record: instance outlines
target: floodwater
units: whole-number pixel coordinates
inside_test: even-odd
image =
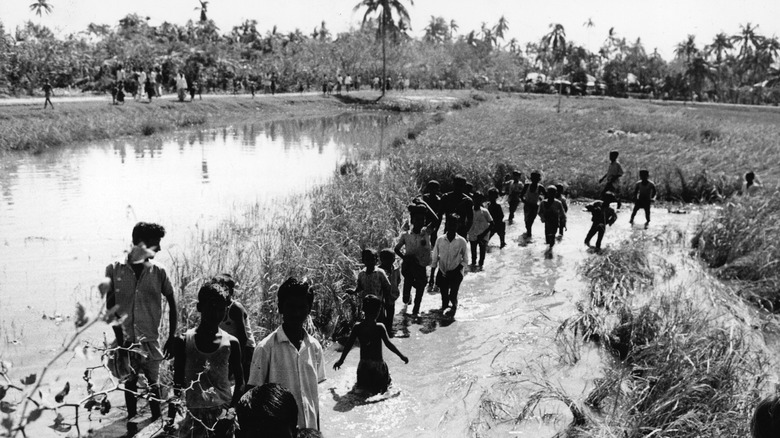
[[[599,256],[589,252],[582,241],[590,225],[590,215],[582,211],[582,205],[573,204],[570,209],[566,236],[556,245],[551,259],[546,258],[542,224],[537,222],[534,233],[538,233],[530,243],[520,243],[524,226],[517,222],[508,228],[507,247],[500,250],[494,237],[482,272],[468,273],[461,286],[459,308],[454,322],[443,321],[434,310],[440,306],[439,295],[426,294],[423,300],[424,316],[417,322],[400,311],[395,322],[397,337],[391,341],[411,360],[406,365],[390,351],[383,351],[394,383],[387,395],[366,400],[350,392],[355,381],[359,350],[353,349],[339,372],[328,368],[328,380],[320,385],[320,402],[323,433],[329,437],[350,437],[489,436],[550,437],[565,428],[572,418],[566,404],[553,398],[542,402],[523,423],[515,421],[531,394],[543,390],[548,394],[558,391],[569,396],[580,405],[593,387],[593,379],[601,377],[605,366],[599,350],[587,346],[577,353],[577,361],[554,340],[562,321],[577,314],[576,303],[585,299],[586,288],[577,269],[586,258]],[[671,214],[660,209],[654,210],[652,227],[646,232],[641,225],[628,225],[631,205],[618,211],[619,221],[607,230],[604,245],[615,245],[632,234],[653,233],[665,226],[685,232],[699,214]],[[339,358],[338,346],[332,346],[325,355],[329,367]]]
[[[331,177],[340,162],[381,158],[393,137],[404,134],[424,115],[372,114],[351,113],[332,117],[251,124],[144,138],[125,138],[107,142],[60,147],[38,154],[6,154],[0,163],[0,359],[13,362],[17,370],[41,365],[41,356],[49,356],[73,330],[67,318],[73,313],[75,301],[89,301],[106,266],[129,249],[132,226],[139,220],[162,223],[168,231],[160,259],[166,265],[166,251],[181,247],[193,233],[233,214],[234,206],[274,202],[292,194],[303,192]]]

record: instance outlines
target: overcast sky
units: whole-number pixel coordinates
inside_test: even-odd
[[[414,34],[420,36],[431,15],[441,16],[457,22],[460,34],[479,28],[483,21],[493,26],[503,14],[508,20],[510,26],[507,39],[516,38],[522,43],[538,40],[548,29],[549,23],[562,23],[569,39],[578,42],[596,51],[612,26],[618,35],[633,41],[640,36],[648,52],[656,48],[667,60],[672,57],[675,44],[693,33],[699,44],[709,43],[714,35],[722,31],[730,35],[738,32],[740,24],[750,23],[759,25],[759,32],[767,36],[780,35],[780,0],[480,0],[416,0],[413,6],[409,6]],[[189,19],[198,20],[198,0],[49,0],[54,7],[52,13],[39,18],[29,10],[30,0],[0,0],[0,19],[9,31],[29,19],[50,27],[60,34],[83,31],[90,22],[115,25],[126,14],[134,12],[150,17],[150,24],[155,25],[165,21],[182,24]],[[299,28],[307,34],[324,19],[332,32],[344,31],[360,22],[363,13],[352,13],[356,0],[210,0],[207,13],[225,33],[245,19],[256,19],[263,34],[276,23],[280,31],[286,32]],[[590,18],[596,26],[588,29],[582,25]],[[401,0],[408,6],[410,0]]]

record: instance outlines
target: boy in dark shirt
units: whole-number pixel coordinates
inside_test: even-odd
[[[498,234],[500,241],[500,248],[504,248],[506,245],[505,238],[506,224],[504,221],[504,214],[501,206],[498,202],[499,193],[497,188],[490,188],[488,191],[489,204],[488,202],[488,211],[493,219],[493,225],[490,234],[491,239],[493,235]]]
[[[586,210],[592,214],[592,225],[586,236],[585,242],[586,246],[590,247],[590,240],[596,235],[598,235],[595,250],[600,251],[603,237],[605,232],[606,226],[611,226],[617,220],[617,216],[615,212],[609,205],[615,201],[615,196],[610,192],[606,192],[602,200],[594,202],[586,207]]]
[[[51,105],[52,109],[54,108],[50,98],[52,95],[53,88],[48,80],[46,80],[45,84],[44,82],[43,90],[45,94],[45,98],[44,109],[46,109],[47,105]]]
[[[652,202],[655,201],[656,195],[657,193],[655,184],[649,179],[649,171],[644,169],[639,171],[640,181],[636,182],[634,192],[634,196],[635,204],[630,219],[630,224],[633,225],[635,216],[640,209],[644,209],[646,218],[645,229],[649,228],[650,216],[650,210]]]

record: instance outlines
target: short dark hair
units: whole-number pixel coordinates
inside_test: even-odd
[[[323,438],[323,435],[319,430],[311,428],[307,428],[303,429],[300,429],[297,434],[295,438]]]
[[[610,157],[615,156],[613,157],[618,157],[619,155],[619,151],[612,150],[609,154]]]
[[[641,169],[639,172],[640,178],[644,176],[649,176],[649,171],[646,169]]]
[[[294,395],[283,386],[275,383],[267,383],[261,386],[252,388],[241,397],[236,407],[236,411],[243,436],[250,437],[265,436],[264,432],[286,428],[295,429],[298,421],[298,407]]]
[[[298,297],[305,299],[309,304],[313,304],[314,293],[308,282],[300,282],[294,277],[289,277],[279,288],[277,294],[278,304],[280,308],[287,299]]]
[[[765,438],[776,437],[780,432],[780,397],[773,395],[762,400],[757,406],[751,420],[751,433],[753,438]]]
[[[366,248],[361,251],[361,259],[367,256],[370,256],[375,258],[375,260],[378,256],[377,251],[372,248]]]
[[[235,286],[238,284],[231,274],[227,273],[220,273],[212,278],[210,281],[212,283],[218,284],[227,290],[230,295],[233,295]]]
[[[201,304],[217,307],[226,307],[230,302],[230,295],[227,289],[218,283],[212,282],[207,282],[199,289],[198,296],[198,303]]]
[[[745,174],[745,178],[746,180],[750,180],[755,178],[755,173],[752,171],[750,171]]]
[[[493,187],[488,190],[488,198],[492,200],[495,199],[497,199],[499,195],[499,192],[497,188]]]
[[[138,222],[134,227],[132,233],[132,241],[135,246],[142,242],[162,239],[166,233],[164,227],[156,223]]]
[[[382,260],[390,260],[388,261],[394,262],[396,257],[395,253],[392,249],[388,248],[385,248],[380,251],[379,255],[379,259]]]
[[[363,298],[363,310],[366,315],[370,314],[374,315],[378,315],[380,311],[382,304],[381,299],[374,295],[368,295]]]

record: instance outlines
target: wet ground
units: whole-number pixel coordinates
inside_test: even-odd
[[[323,433],[329,437],[511,436],[541,437],[552,436],[572,420],[568,408],[561,402],[545,402],[523,423],[513,421],[531,394],[549,385],[576,399],[583,399],[592,387],[592,380],[602,374],[602,359],[598,351],[585,349],[576,365],[570,365],[569,355],[554,342],[556,331],[564,319],[577,313],[576,302],[582,300],[585,286],[578,274],[578,267],[587,257],[599,257],[583,245],[583,239],[590,225],[589,215],[577,204],[571,206],[568,232],[554,248],[552,258],[545,257],[544,236],[536,235],[529,243],[522,239],[523,225],[516,223],[508,227],[507,247],[501,250],[494,235],[483,271],[468,273],[459,293],[460,305],[454,322],[444,319],[435,311],[440,305],[440,296],[428,293],[424,296],[422,317],[414,319],[400,311],[395,320],[396,338],[392,341],[410,360],[408,366],[385,349],[385,357],[394,383],[387,394],[367,400],[350,392],[355,380],[359,351],[352,351],[339,372],[328,368],[328,380],[320,386],[320,402]],[[633,233],[651,233],[667,226],[688,229],[699,214],[675,214],[656,208],[650,229],[645,232],[642,219],[633,228],[628,224],[629,206],[618,211],[618,222],[606,231],[605,246],[615,245]],[[326,362],[329,367],[337,360],[340,347],[336,345],[327,349]],[[542,233],[542,226],[537,222],[534,232]]]

